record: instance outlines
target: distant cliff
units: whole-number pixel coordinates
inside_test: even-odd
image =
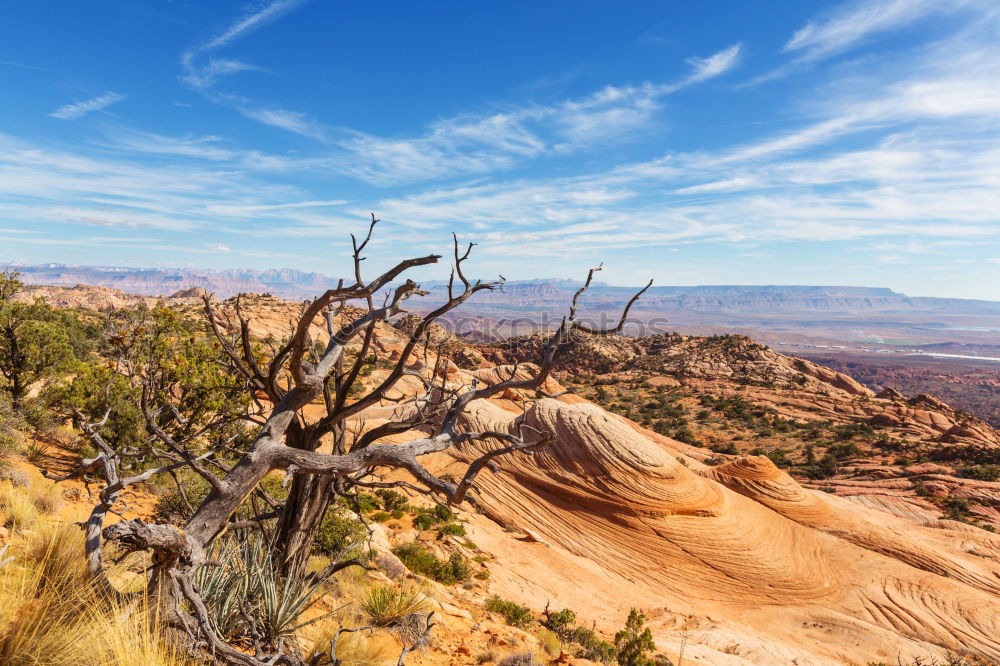
[[[150,296],[168,296],[185,289],[202,288],[224,299],[238,293],[269,293],[291,299],[307,298],[319,294],[331,286],[336,286],[337,280],[318,273],[308,273],[293,269],[278,269],[266,270],[238,269],[219,271],[188,269],[149,269],[79,266],[52,264],[28,266],[0,264],[0,270],[15,270],[21,273],[21,281],[31,285],[73,286],[81,284],[111,288],[131,294]]]
[[[715,286],[653,286],[637,304],[637,312],[654,313],[683,311],[713,313],[852,313],[875,312],[974,314],[1000,314],[1000,302],[939,298],[910,297],[887,288],[838,286],[719,285]],[[27,266],[0,264],[0,270],[18,270],[24,283],[38,285],[73,286],[80,283],[116,289],[129,293],[150,296],[166,296],[185,289],[202,288],[224,298],[240,293],[268,293],[287,299],[301,299],[313,297],[336,285],[338,279],[318,273],[286,268],[265,270],[239,269],[216,271],[189,269],[150,269],[78,266],[51,264]],[[559,309],[570,300],[579,283],[560,279],[509,282],[500,290],[479,293],[470,303],[501,313]],[[611,286],[597,283],[589,290],[585,307],[590,310],[616,309],[634,293],[635,288]],[[437,300],[445,295],[447,284],[434,280],[423,285]]]

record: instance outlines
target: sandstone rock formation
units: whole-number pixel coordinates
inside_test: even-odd
[[[840,664],[942,656],[948,650],[964,650],[1000,660],[1000,537],[958,523],[918,522],[803,487],[763,457],[744,458],[710,469],[684,456],[679,447],[577,398],[538,401],[521,416],[521,408],[500,401],[480,407],[468,416],[470,429],[514,429],[519,419],[556,434],[555,443],[531,456],[504,459],[497,474],[481,477],[482,508],[491,519],[537,535],[528,553],[514,555],[496,578],[496,587],[541,607],[547,602],[589,613],[595,620],[621,617],[630,606],[643,607],[658,619],[656,637],[664,648],[678,645],[684,631],[697,630],[696,642],[707,647],[735,646],[744,663]],[[469,461],[484,450],[469,446],[454,455]],[[687,629],[678,628],[678,618],[685,618]]]

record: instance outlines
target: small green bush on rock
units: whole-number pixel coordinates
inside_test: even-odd
[[[503,616],[507,624],[519,628],[525,628],[534,620],[530,609],[511,601],[505,600],[496,595],[491,595],[484,604],[484,608],[488,611],[497,613]]]

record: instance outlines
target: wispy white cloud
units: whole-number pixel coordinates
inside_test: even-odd
[[[856,45],[863,40],[880,32],[900,29],[931,14],[954,11],[964,4],[961,0],[861,0],[844,4],[822,19],[814,20],[795,32],[791,39],[784,45],[784,52],[796,52],[802,61],[814,61],[840,53]]]
[[[286,12],[302,4],[305,0],[273,0],[257,11],[247,13],[234,22],[230,26],[195,50],[199,51],[210,51],[227,45],[279,17]]]
[[[750,189],[754,189],[760,186],[760,181],[752,176],[739,176],[727,179],[714,181],[707,183],[679,188],[673,193],[683,195],[716,192],[721,192],[744,191]]]
[[[91,112],[100,110],[125,99],[125,95],[113,92],[108,92],[103,95],[82,102],[66,105],[49,114],[50,117],[66,120],[73,120],[78,119]]]
[[[150,132],[146,132],[115,126],[105,126],[104,131],[112,147],[119,150],[160,155],[191,157],[215,161],[232,160],[238,156],[238,152],[230,148],[224,147],[224,140],[219,136],[183,137],[170,137]]]
[[[211,101],[232,107],[246,117],[261,123],[312,138],[324,140],[324,131],[321,124],[307,117],[304,113],[259,103],[240,95],[217,93],[212,90],[220,79],[231,74],[248,71],[262,71],[262,68],[236,59],[213,57],[212,53],[230,45],[254,31],[264,26],[306,2],[308,0],[273,0],[261,8],[243,15],[235,20],[217,35],[205,42],[189,48],[182,53],[180,59],[181,71],[180,80],[188,86],[203,93]]]
[[[203,90],[212,87],[221,76],[256,68],[254,66],[232,59],[218,59],[207,57],[206,62],[201,62],[206,55],[230,44],[272,21],[294,8],[302,4],[305,0],[274,0],[261,8],[245,14],[234,21],[220,33],[207,41],[185,50],[181,56],[180,63],[182,68],[181,81],[197,89]]]
[[[694,83],[716,77],[733,68],[738,62],[742,46],[741,44],[736,44],[707,58],[689,57],[687,61],[693,71],[685,82]]]
[[[304,209],[332,207],[340,206],[348,202],[344,200],[310,200],[275,204],[207,204],[206,210],[214,214],[239,217],[251,218],[262,213],[266,213]]]
[[[977,19],[995,14],[999,7],[991,0],[852,0],[841,5],[819,18],[811,20],[793,34],[781,50],[792,58],[773,70],[756,76],[745,84],[751,86],[782,77],[802,68],[849,51],[872,40],[881,34],[905,29],[922,20],[935,16],[950,16],[965,12]]]
[[[0,209],[2,217],[30,224],[41,222],[134,228],[156,228],[183,232],[212,227],[215,217],[206,208],[212,204],[277,204],[303,200],[295,188],[248,179],[229,169],[202,169],[170,164],[160,166],[128,160],[117,154],[114,158],[83,156],[77,153],[49,149],[0,134]]]
[[[737,64],[742,45],[736,44],[706,58],[688,58],[690,73],[676,82],[620,86],[609,85],[588,96],[543,106],[525,105],[496,113],[464,115],[436,122],[422,136],[397,138],[376,136],[358,131],[337,143],[354,159],[341,160],[339,167],[344,173],[380,185],[421,182],[458,174],[469,175],[507,170],[527,159],[549,154],[564,155],[595,146],[634,139],[650,129],[661,106],[660,99],[681,89],[722,75]]]
[[[306,114],[279,108],[255,108],[244,106],[237,106],[238,111],[247,117],[267,125],[312,138],[324,139],[324,131],[317,123],[309,118]]]
[[[646,83],[636,86],[608,86],[589,96],[544,106],[526,105],[498,112],[457,116],[432,123],[422,135],[403,137],[379,136],[359,130],[343,129],[335,130],[301,112],[260,103],[243,96],[210,90],[220,76],[253,68],[239,61],[208,58],[213,51],[224,47],[302,3],[289,0],[278,0],[238,19],[216,37],[186,51],[182,54],[183,81],[203,92],[209,100],[232,107],[254,121],[328,143],[338,150],[325,156],[291,159],[276,155],[246,154],[241,157],[248,168],[269,169],[294,169],[322,167],[378,185],[423,182],[449,176],[483,174],[507,170],[528,159],[549,153],[563,155],[594,145],[631,140],[649,130],[660,107],[659,99],[680,89],[722,75],[737,64],[742,45],[736,44],[710,56],[688,58],[690,73],[676,82],[661,84]],[[187,142],[163,149],[208,159],[223,158],[221,149]]]
[[[10,61],[0,60],[0,65],[5,66],[27,69],[35,70],[40,71],[45,71],[45,68],[37,66],[22,63],[14,62]]]
[[[184,73],[181,77],[182,81],[195,89],[204,90],[212,87],[220,77],[244,71],[260,70],[260,68],[237,60],[229,59],[220,59],[210,58],[203,64],[196,66],[192,60],[182,60],[182,64],[186,64]]]
[[[990,81],[1000,80],[1000,47],[962,34],[926,50],[921,58],[909,58],[906,68],[895,67],[851,76],[851,86],[836,87],[808,111],[816,118],[801,128],[708,152],[670,153],[660,159],[623,165],[589,175],[436,190],[380,202],[377,210],[411,220],[468,225],[484,231],[499,228],[491,252],[512,251],[529,240],[559,239],[541,243],[530,252],[557,261],[564,256],[593,256],[595,252],[620,247],[665,247],[684,239],[702,242],[788,241],[847,241],[907,237],[935,243],[1000,238],[1000,100]],[[571,199],[569,192],[616,192],[619,196],[589,200]],[[532,231],[517,231],[519,225],[532,226]]]

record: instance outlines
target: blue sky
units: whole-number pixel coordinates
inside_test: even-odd
[[[887,286],[909,294],[1000,299],[1000,4],[996,0],[736,1],[337,2],[282,0],[258,3],[100,0],[94,2],[7,3],[0,13],[0,261],[215,268],[286,266],[338,275],[346,270],[347,233],[363,229],[369,210],[383,220],[368,261],[371,272],[401,256],[446,249],[452,232],[477,243],[475,273],[520,278],[581,276],[589,266],[605,261],[605,281],[635,285],[652,276],[658,284],[839,284]]]

